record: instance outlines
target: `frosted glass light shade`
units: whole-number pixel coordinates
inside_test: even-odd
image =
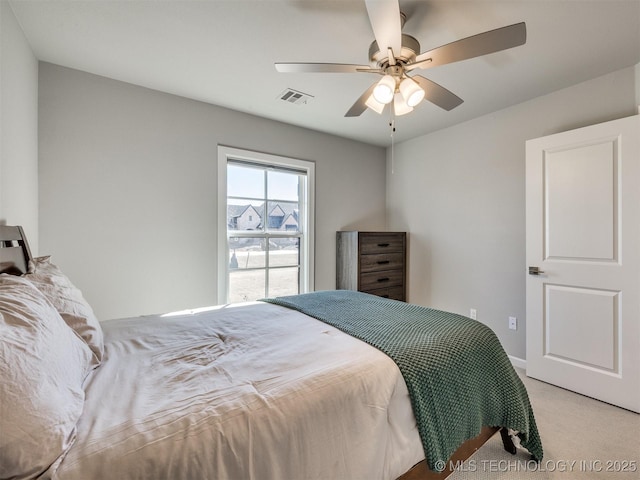
[[[423,89],[412,79],[407,77],[400,84],[399,89],[405,101],[408,106],[413,107],[417,105],[424,99],[425,93]]]
[[[400,93],[396,93],[394,97],[394,104],[393,102],[394,114],[395,116],[399,116],[404,115],[413,111],[413,107],[408,106],[404,100],[404,99]]]
[[[382,104],[388,104],[393,100],[395,92],[396,84],[395,78],[390,75],[385,75],[377,84],[373,91],[373,95],[378,102]]]
[[[375,99],[373,94],[366,100],[365,105],[376,112],[376,113],[381,114],[385,106],[384,104],[379,102]]]

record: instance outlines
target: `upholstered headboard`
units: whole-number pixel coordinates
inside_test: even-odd
[[[8,226],[0,225],[0,273],[8,273],[16,275],[21,275],[27,272],[29,260],[32,258],[27,239],[21,226]]]

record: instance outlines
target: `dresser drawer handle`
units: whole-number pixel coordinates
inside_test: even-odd
[[[383,298],[389,298],[389,294],[383,294],[385,295],[379,295]]]
[[[387,243],[378,243],[377,246],[380,247],[387,247],[391,244]]]
[[[385,260],[381,261],[377,261],[378,266],[379,265],[383,265],[388,264],[391,262],[388,260]]]
[[[388,277],[385,277],[377,279],[377,282],[386,282],[390,280],[390,278]]]

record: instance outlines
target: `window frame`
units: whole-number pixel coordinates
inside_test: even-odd
[[[228,304],[229,280],[228,243],[227,216],[227,165],[230,160],[280,168],[297,170],[306,175],[306,190],[300,201],[300,210],[305,212],[299,225],[300,237],[300,293],[310,292],[314,290],[314,269],[315,257],[314,253],[315,197],[315,163],[311,161],[225,146],[218,145],[217,171],[218,175],[218,212],[217,227],[218,231],[217,272],[217,304]]]

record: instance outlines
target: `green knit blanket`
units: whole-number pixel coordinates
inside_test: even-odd
[[[436,472],[463,442],[478,435],[483,426],[505,427],[517,431],[522,444],[538,462],[543,456],[543,449],[526,389],[511,364],[495,333],[487,326],[464,316],[347,290],[337,290],[266,299],[263,301],[294,309],[320,320],[379,349],[393,359],[400,369],[406,383],[428,465]]]

